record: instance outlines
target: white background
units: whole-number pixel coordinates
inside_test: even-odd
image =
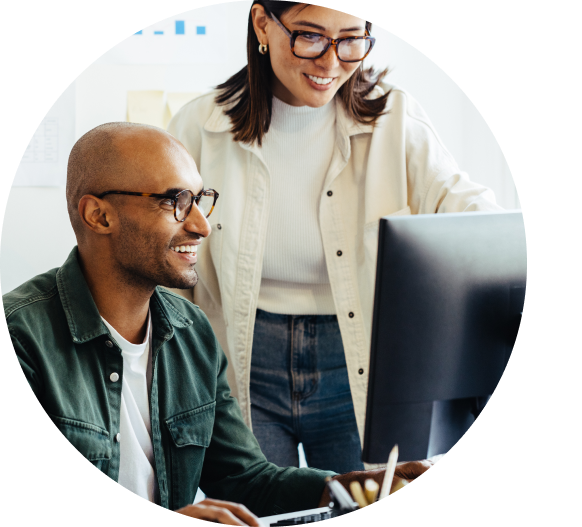
[[[2,282],[2,293],[7,293],[30,278],[62,264],[75,242],[65,205],[66,160],[76,139],[99,124],[126,120],[128,91],[139,90],[157,90],[169,92],[203,92],[222,82],[246,64],[247,18],[251,1],[247,0],[195,9],[155,23],[138,36],[132,34],[86,67],[57,101],[50,113],[58,116],[62,122],[72,122],[73,132],[67,142],[61,137],[60,145],[61,163],[35,164],[31,172],[30,164],[20,164],[19,173],[26,171],[27,178],[17,177],[14,184],[38,185],[34,187],[13,187],[7,204],[0,256],[0,275]],[[403,87],[419,101],[432,121],[441,138],[460,166],[475,181],[492,188],[500,205],[508,209],[519,208],[516,190],[503,155],[491,132],[475,107],[463,92],[441,69],[408,43],[375,24],[372,32],[378,41],[364,66],[374,65],[379,71],[387,67],[391,70],[386,81]],[[36,249],[44,255],[41,259],[22,242],[23,233],[34,228]],[[186,35],[172,35],[174,19],[186,20]],[[202,36],[193,34],[196,24],[206,24],[207,35]],[[35,213],[23,216],[22,203],[33,209]],[[153,36],[153,29],[167,29],[164,36]],[[119,57],[133,62],[120,64]],[[208,57],[216,59],[209,64]]]

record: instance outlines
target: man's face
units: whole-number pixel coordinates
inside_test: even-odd
[[[194,268],[197,258],[196,251],[201,241],[211,233],[210,224],[195,204],[183,223],[175,220],[172,202],[161,198],[130,196],[114,196],[113,203],[118,213],[119,223],[111,238],[113,256],[121,272],[129,284],[152,286],[159,285],[183,289],[193,287],[197,281],[197,274]],[[145,141],[140,144],[121,144],[122,152],[131,162],[131,174],[124,178],[123,188],[117,190],[165,194],[176,194],[182,190],[189,189],[196,195],[204,186],[193,160],[182,146],[169,140],[158,139],[149,142]],[[186,247],[185,252],[179,252],[174,249]]]

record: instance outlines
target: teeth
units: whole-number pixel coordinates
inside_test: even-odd
[[[190,253],[196,253],[197,251],[197,245],[183,245],[181,246],[171,247],[170,249],[174,251],[174,252],[183,253],[185,252]]]
[[[329,84],[333,79],[334,78],[323,78],[310,75],[307,75],[312,81],[318,84],[323,85]]]

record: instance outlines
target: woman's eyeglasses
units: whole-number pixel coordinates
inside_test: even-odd
[[[173,210],[176,221],[183,222],[189,214],[192,208],[193,203],[195,203],[204,216],[208,218],[212,212],[219,196],[218,192],[212,189],[201,190],[199,194],[195,195],[191,190],[185,189],[176,194],[164,194],[144,193],[124,191],[107,191],[97,196],[100,199],[107,195],[115,194],[122,195],[149,197],[164,199],[159,205],[167,210]]]
[[[334,46],[335,53],[340,61],[345,62],[358,62],[363,60],[370,52],[375,42],[375,38],[368,35],[364,36],[352,37],[333,39],[317,33],[305,31],[295,31],[291,32],[278,20],[276,16],[270,13],[271,17],[290,39],[290,45],[292,53],[298,58],[314,60],[321,57],[326,53],[330,46]]]

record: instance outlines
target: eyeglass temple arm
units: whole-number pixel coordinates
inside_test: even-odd
[[[289,31],[278,19],[273,13],[269,13],[270,16],[275,22],[284,32],[290,39],[292,35]]]

